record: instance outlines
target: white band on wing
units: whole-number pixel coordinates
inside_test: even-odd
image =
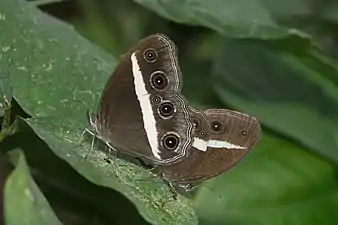
[[[145,84],[143,78],[135,53],[131,54],[132,70],[132,74],[133,72],[135,90],[140,106],[143,118],[144,127],[147,135],[147,138],[153,154],[156,158],[161,159],[160,154],[158,139],[158,134],[156,126],[156,121],[153,112],[149,94],[145,87]]]
[[[220,148],[235,149],[246,149],[246,147],[241,146],[229,143],[230,142],[225,141],[213,140],[209,140],[208,143],[208,147],[216,148]]]
[[[192,146],[199,150],[204,151],[206,151],[208,146],[208,141],[205,141],[201,139],[195,137],[193,142]]]

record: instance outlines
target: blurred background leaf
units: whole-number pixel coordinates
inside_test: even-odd
[[[179,23],[185,23],[193,25],[201,25],[212,29],[223,35],[235,37],[254,38],[268,39],[273,38],[281,38],[295,35],[301,38],[308,38],[306,34],[298,30],[281,26],[277,22],[280,17],[292,15],[292,12],[288,11],[287,15],[283,15],[286,11],[282,10],[275,4],[271,4],[271,1],[263,1],[257,0],[248,2],[244,0],[232,1],[212,0],[207,2],[202,0],[184,1],[139,0],[135,1],[158,13],[160,15]],[[295,11],[302,6],[293,8]],[[294,3],[287,6],[291,8]]]
[[[28,166],[27,165],[23,154],[21,154],[18,160],[17,165],[15,169],[9,177],[6,183],[4,193],[4,201],[5,223],[13,225],[26,224],[39,224],[39,223],[55,225],[60,225],[62,224],[58,219],[49,205],[47,201],[30,175]],[[21,212],[19,217],[17,212]]]
[[[225,40],[219,55],[215,61],[214,68],[213,86],[221,99],[236,108],[247,112],[255,116],[265,125],[290,137],[311,149],[316,151],[329,159],[333,160],[337,163],[338,157],[337,146],[334,135],[337,130],[335,123],[338,113],[338,70],[333,66],[323,64],[321,60],[316,58],[315,52],[300,52],[277,50],[268,47],[260,42],[250,41]]]
[[[45,16],[39,20],[33,5],[28,6],[21,1],[5,0],[6,4],[20,4],[10,8],[5,17],[0,6],[0,29],[6,31],[1,37],[1,56],[7,55],[9,60],[0,60],[2,68],[10,64],[14,99],[14,113],[22,115],[21,107],[29,116],[68,116],[79,124],[84,126],[85,113],[84,108],[94,108],[103,85],[116,63],[118,58],[141,38],[152,33],[166,33],[178,45],[180,65],[182,69],[184,82],[183,92],[191,104],[203,108],[216,107],[236,109],[256,116],[263,124],[263,137],[255,149],[243,161],[230,171],[202,185],[192,200],[196,208],[200,224],[319,225],[336,225],[338,220],[337,177],[336,169],[338,157],[337,103],[338,93],[337,77],[338,3],[334,0],[323,1],[319,0],[274,1],[268,0],[242,1],[221,0],[165,1],[161,0],[113,1],[105,0],[89,1],[71,0],[50,4],[39,4],[41,10],[70,24],[85,37],[110,53],[113,57],[71,32],[72,29]],[[17,143],[23,143],[28,164],[34,168],[34,177],[54,209],[65,224],[142,224],[146,223],[136,212],[135,207],[122,196],[110,190],[91,184],[50,151],[50,147],[30,130],[10,138],[5,143],[6,150],[11,153]],[[25,14],[29,13],[33,21],[26,21]],[[31,146],[39,146],[40,151],[33,151]],[[62,198],[69,198],[69,204],[62,202]],[[19,25],[14,17],[21,17]],[[70,115],[70,111],[75,112],[76,118]],[[28,134],[33,136],[27,139]]]
[[[196,196],[195,200],[202,223],[203,224],[271,224],[277,225],[292,224],[305,224],[309,225],[326,224],[336,224],[336,217],[338,205],[338,186],[336,182],[336,173],[335,168],[326,161],[315,156],[304,149],[294,144],[279,138],[274,135],[265,133],[262,138],[257,147],[240,166],[236,167],[225,175],[213,180],[208,184],[209,188],[205,187],[201,188]],[[221,198],[210,192],[210,188],[214,189],[218,193],[223,193]],[[279,146],[273,150],[272,146]]]

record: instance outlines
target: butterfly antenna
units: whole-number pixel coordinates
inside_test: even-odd
[[[200,185],[206,188],[210,191],[217,195],[218,200],[221,200],[222,198],[222,196],[214,189],[204,183],[203,183]]]
[[[69,87],[68,86],[68,90],[72,92],[75,96],[77,100],[78,100],[87,108],[87,112],[86,114],[87,118],[87,122],[88,122],[88,120],[91,125],[93,124],[92,121],[91,114],[92,116],[92,111],[90,109],[89,105],[75,92]],[[94,135],[94,132],[93,132],[87,128],[86,127],[83,131],[80,139],[80,144],[83,140],[84,134],[87,132],[91,134],[92,135]]]

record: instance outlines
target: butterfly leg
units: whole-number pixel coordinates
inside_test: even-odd
[[[87,128],[85,128],[82,133],[81,136],[80,140],[77,142],[77,146],[80,146],[84,139],[85,133],[88,133],[93,137],[91,143],[91,147],[88,154],[83,157],[86,159],[91,155],[89,154],[91,154],[94,147],[94,144],[96,136],[95,133]]]
[[[165,180],[163,180],[166,184],[167,182],[168,188],[169,186],[170,195],[162,200],[160,204],[161,204],[161,207],[163,207],[168,203],[172,201],[176,201],[178,196],[178,193],[175,187],[175,185]]]
[[[89,157],[92,152],[94,147],[94,143],[95,141],[96,135],[87,129],[85,129],[93,135],[93,137],[91,143],[91,147],[89,152],[87,156],[84,157],[87,159]]]

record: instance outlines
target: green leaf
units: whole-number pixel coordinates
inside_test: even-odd
[[[67,117],[53,118],[50,117],[46,118],[30,119],[20,121],[21,126],[25,124],[29,125],[33,130],[50,148],[57,156],[63,159],[68,163],[83,176],[93,183],[106,187],[112,188],[123,194],[127,198],[133,202],[143,217],[149,222],[153,224],[197,224],[197,218],[187,198],[181,197],[176,200],[172,199],[172,195],[169,188],[164,182],[157,179],[148,171],[140,167],[127,162],[122,159],[113,160],[113,164],[108,164],[104,159],[107,155],[94,145],[94,151],[91,151],[91,137],[89,140],[83,139],[82,134],[84,128],[76,123],[76,119],[68,114]]]
[[[148,8],[162,16],[178,23],[186,23],[194,25],[201,25],[212,29],[225,36],[245,38],[250,38],[271,39],[295,36],[299,38],[309,40],[309,36],[301,31],[293,28],[294,27],[287,28],[277,23],[278,12],[274,13],[275,9],[273,4],[266,4],[259,0],[250,1],[242,0],[233,1],[213,0],[206,1],[202,0],[186,1],[177,0],[175,1],[148,0],[134,0],[138,3]]]
[[[337,69],[332,65],[325,63],[312,52],[297,55],[291,52],[275,50],[261,43],[250,41],[233,41],[225,41],[221,54],[215,62],[213,84],[218,95],[223,101],[240,110],[255,116],[265,125],[297,141],[320,154],[337,163],[338,157],[336,137],[337,129],[336,123],[338,118],[338,91],[336,87],[338,84]]]
[[[322,18],[329,21],[329,22],[338,23],[338,2],[336,1],[327,2],[329,3],[325,5],[325,7],[321,10],[320,14],[321,18]]]
[[[7,102],[11,102],[12,95],[12,91],[10,81],[10,74],[8,68],[7,70],[4,68],[0,68],[0,98],[1,96],[0,103],[0,117],[4,115],[4,109],[6,106],[4,105],[3,98],[6,97],[6,99],[9,101]]]
[[[148,221],[155,224],[196,224],[197,220],[192,208],[185,198],[181,198],[177,201],[167,201],[171,197],[168,187],[161,181],[143,181],[149,179],[150,173],[140,168],[127,163],[122,160],[116,160],[119,164],[116,169],[104,161],[105,154],[98,150],[91,154],[88,160],[84,159],[90,149],[90,141],[79,143],[83,130],[87,127],[86,116],[87,110],[94,107],[106,80],[113,70],[114,58],[104,52],[79,35],[69,26],[47,15],[42,13],[31,4],[21,0],[9,0],[0,2],[0,26],[5,32],[0,37],[0,41],[5,48],[9,61],[0,61],[0,66],[11,66],[11,71],[13,87],[13,95],[24,110],[34,118],[25,121],[41,139],[46,142],[55,154],[66,161],[77,171],[89,180],[96,184],[112,188],[120,192],[134,203],[143,217]]]
[[[114,58],[101,50],[79,35],[72,27],[61,22],[38,10],[34,5],[22,0],[7,0],[0,2],[0,26],[3,32],[0,38],[1,48],[1,53],[6,56],[9,60],[0,60],[0,68],[10,68],[11,80],[13,87],[13,95],[23,109],[29,114],[33,116],[45,116],[63,114],[76,111],[83,113],[89,108],[94,106],[104,83],[113,70],[113,65],[116,63]]]
[[[89,181],[82,176],[65,161],[54,154],[49,148],[27,125],[24,126],[29,129],[20,130],[20,134],[11,137],[13,143],[20,143],[20,150],[15,149],[7,153],[11,161],[15,166],[21,149],[24,153],[35,180],[39,185],[50,204],[54,206],[57,214],[61,218],[64,223],[68,224],[69,216],[64,217],[64,213],[75,215],[80,221],[86,221],[86,224],[93,225],[100,221],[99,225],[108,224],[135,224],[144,225],[148,224],[138,212],[134,204],[118,192],[113,189],[97,185]],[[5,146],[1,145],[0,148],[6,150]],[[58,209],[62,208],[61,213]]]
[[[37,224],[54,225],[62,224],[58,219],[54,213],[46,199],[43,195],[34,181],[31,177],[23,154],[19,158],[18,163],[15,169],[9,177],[5,185],[4,194],[4,211],[5,221],[7,225],[35,225]]]
[[[315,156],[296,145],[265,133],[255,149],[239,164],[230,171],[211,181],[205,187],[201,187],[195,201],[198,214],[201,220],[201,224],[235,224],[284,225],[316,225],[320,224],[331,225],[335,225],[338,220],[337,210],[338,206],[338,185],[334,167],[327,162]],[[219,197],[215,194],[210,192],[210,188],[222,196]]]

